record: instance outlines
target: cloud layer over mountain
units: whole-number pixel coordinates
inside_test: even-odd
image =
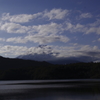
[[[8,57],[16,57],[20,55],[26,55],[23,57],[27,57],[28,54],[31,59],[32,57],[37,60],[42,60],[63,59],[74,58],[78,59],[82,58],[84,60],[90,61],[99,60],[100,58],[100,45],[99,47],[100,40],[100,36],[99,38],[100,32],[100,19],[99,14],[95,13],[95,14],[92,12],[88,10],[83,10],[78,8],[76,9],[68,7],[56,7],[58,6],[51,8],[44,8],[44,10],[37,10],[33,12],[28,10],[28,12],[27,13],[23,13],[19,11],[14,13],[10,12],[4,12],[4,10],[0,16],[0,55]],[[31,7],[34,7],[31,5],[30,3]],[[26,8],[23,9],[27,10]],[[78,2],[77,5],[79,5]]]

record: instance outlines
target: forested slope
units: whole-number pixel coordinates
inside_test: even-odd
[[[14,59],[3,58],[3,60],[0,60],[0,80],[29,80],[46,79],[99,79],[100,77],[100,63],[78,63],[62,65],[53,65],[46,62],[42,62],[32,61],[26,60]]]

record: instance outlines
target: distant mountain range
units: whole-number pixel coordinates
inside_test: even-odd
[[[54,64],[68,64],[72,63],[87,62],[93,62],[99,60],[97,58],[88,56],[84,56],[70,57],[58,57],[59,55],[59,51],[58,53],[53,51],[52,48],[46,45],[39,45],[37,48],[37,50],[41,50],[43,52],[37,53],[34,52],[34,53],[30,51],[31,52],[26,53],[25,55],[21,55],[16,58],[28,60],[32,60],[39,61],[44,61]]]
[[[74,60],[70,60],[66,59],[67,60],[62,59],[54,61],[53,59],[52,63],[56,63],[59,64],[63,63],[63,65],[57,65],[51,64],[47,62],[43,61],[26,60],[25,60],[17,58],[15,59],[9,58],[5,58],[1,56],[0,57],[0,80],[40,80],[44,79],[42,80],[49,79],[47,80],[52,79],[100,79],[100,63],[95,63],[89,62],[91,63],[77,63],[78,62]],[[67,63],[74,63],[76,64],[65,64]]]
[[[53,54],[48,54],[45,53],[41,54],[31,54],[21,55],[16,58],[27,60],[31,60],[40,61],[44,61],[48,62],[52,64],[65,64],[78,63],[83,62],[87,63],[88,62],[92,62],[97,63],[95,62],[100,62],[100,60],[86,56],[74,57],[62,58],[58,58],[52,55]]]
[[[55,58],[50,55],[42,54],[39,55],[37,54],[34,55],[30,54],[28,55],[22,55],[17,57],[17,58],[27,60],[31,60],[40,61],[44,61],[48,62],[52,64],[64,64],[77,63],[82,62],[74,59],[76,58],[64,58],[56,59],[58,58],[53,59]],[[49,61],[49,59],[50,59],[50,60]]]

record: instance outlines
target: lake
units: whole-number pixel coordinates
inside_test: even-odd
[[[100,100],[100,80],[94,79],[79,79],[75,80],[33,80],[13,81],[0,81],[0,100]]]

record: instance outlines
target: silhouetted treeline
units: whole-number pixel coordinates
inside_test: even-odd
[[[4,58],[0,57],[0,80],[29,80],[46,79],[99,79],[100,77],[100,63],[79,63],[63,65],[53,65],[49,63],[45,62],[41,62],[26,60],[16,59],[12,59]]]

